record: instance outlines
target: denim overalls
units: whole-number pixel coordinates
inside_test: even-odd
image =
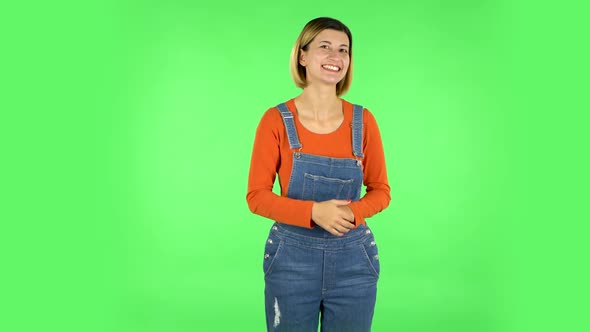
[[[265,278],[265,298],[267,331],[317,332],[319,315],[321,311],[321,332],[359,332],[370,331],[376,296],[376,287],[379,274],[379,264],[376,246],[372,232],[367,226],[361,225],[340,237],[332,235],[319,226],[309,229],[277,222],[272,226],[266,243],[263,267]],[[296,131],[293,115],[284,103],[278,106],[286,128],[290,147],[293,151],[293,163],[287,196],[291,198],[320,202],[332,199],[359,201],[363,178],[362,161],[362,106],[354,105],[352,128],[352,143],[354,158],[333,158],[304,153]]]

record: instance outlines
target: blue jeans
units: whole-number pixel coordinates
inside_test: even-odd
[[[310,229],[275,223],[270,230],[266,245],[263,267],[265,275],[265,300],[267,324],[267,331],[317,332],[319,321],[321,321],[321,332],[359,332],[370,331],[376,297],[376,289],[379,273],[379,263],[377,249],[373,234],[369,228],[362,225],[341,237],[334,236],[318,226]]]

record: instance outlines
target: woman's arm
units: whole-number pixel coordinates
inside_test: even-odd
[[[363,182],[366,187],[366,193],[359,201],[353,202],[349,205],[354,214],[356,225],[360,224],[364,219],[372,216],[386,208],[391,200],[383,148],[380,132],[376,121],[372,113],[365,109],[363,115],[365,126],[363,140],[363,152],[365,156],[363,160],[364,176]]]
[[[276,195],[272,190],[281,160],[280,151],[281,138],[285,135],[281,115],[276,109],[272,108],[265,112],[257,128],[253,148],[250,166],[246,199],[251,212],[278,222],[309,228],[314,225],[311,218],[313,201],[304,201]]]

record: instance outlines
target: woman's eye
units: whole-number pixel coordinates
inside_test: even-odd
[[[340,51],[343,53],[348,53],[348,50],[346,49],[341,49]]]
[[[322,48],[327,49],[328,47],[328,45],[321,45],[320,48]]]

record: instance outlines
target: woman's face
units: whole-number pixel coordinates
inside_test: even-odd
[[[346,33],[335,30],[327,29],[322,31],[309,43],[307,51],[301,51],[300,64],[306,68],[306,80],[310,83],[338,84],[345,76],[350,64],[349,49],[349,40]]]

